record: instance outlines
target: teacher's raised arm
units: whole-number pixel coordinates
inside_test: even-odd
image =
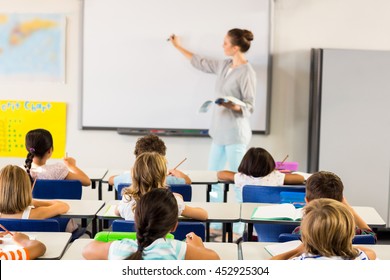
[[[172,34],[169,38],[168,40],[172,42],[172,45],[184,55],[184,56],[190,60],[192,59],[193,55],[193,53],[182,47],[181,42],[178,36]]]

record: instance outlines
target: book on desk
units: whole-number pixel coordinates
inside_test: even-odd
[[[285,203],[287,204],[278,204],[266,206],[259,206],[255,208],[252,214],[251,219],[260,220],[285,220],[300,221],[302,218],[302,208],[295,208],[293,204]]]

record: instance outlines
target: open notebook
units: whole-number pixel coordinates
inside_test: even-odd
[[[300,208],[296,209],[293,204],[285,203],[287,204],[278,204],[267,206],[262,206],[256,207],[252,214],[251,219],[266,220],[289,220],[298,221],[302,219],[302,208]]]
[[[22,246],[16,244],[10,236],[8,236],[0,238],[1,242],[0,245],[0,249],[3,251],[9,251],[16,250],[22,248]],[[34,235],[28,235],[30,240],[36,240],[36,236]]]
[[[287,252],[296,248],[303,243],[299,240],[294,240],[290,241],[281,243],[277,243],[264,246],[264,249],[272,256],[279,255],[279,254]]]

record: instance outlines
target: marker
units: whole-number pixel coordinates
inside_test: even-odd
[[[172,35],[168,38],[167,37],[167,41],[170,41],[172,37],[173,38],[176,36],[174,34]]]

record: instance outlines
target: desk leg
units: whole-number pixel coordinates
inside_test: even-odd
[[[210,242],[210,224],[208,221],[206,224],[206,242]]]
[[[226,242],[226,236],[227,228],[227,224],[223,223],[222,226],[222,242]]]
[[[233,224],[231,223],[229,223],[226,225],[226,229],[228,234],[228,242],[231,243],[233,242]]]
[[[229,183],[225,183],[224,186],[224,196],[223,201],[226,202],[227,202],[227,198],[229,189]]]
[[[101,179],[98,183],[98,200],[102,200],[102,182]]]
[[[246,241],[250,241],[252,240],[253,232],[253,223],[248,223],[248,240]]]
[[[210,202],[210,193],[212,190],[212,186],[213,185],[209,184],[207,186],[206,198],[206,202]]]
[[[103,231],[103,221],[104,220],[100,219],[99,218],[98,223],[99,232],[102,231]]]
[[[92,238],[94,238],[97,232],[97,218],[95,217],[92,221]]]

